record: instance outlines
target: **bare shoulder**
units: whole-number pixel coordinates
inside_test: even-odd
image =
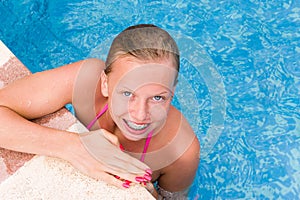
[[[103,103],[100,103],[105,101],[105,97],[103,97],[101,90],[101,73],[105,68],[105,64],[102,60],[96,59],[89,59],[84,61],[81,65],[80,69],[78,71],[76,76],[76,80],[74,80],[72,99],[72,104],[74,108],[77,117],[84,125],[88,125],[94,118],[97,113],[94,111],[101,108]],[[98,129],[99,127],[96,122],[92,129]]]
[[[181,153],[177,160],[170,165],[162,169],[162,174],[159,180],[159,186],[166,190],[173,192],[178,191],[182,191],[186,189],[190,186],[193,181],[198,167],[200,156],[200,144],[194,132],[186,119],[181,112],[176,109],[177,108],[172,107],[169,113],[173,115],[171,121],[176,120],[177,122],[177,126],[174,130],[174,126],[172,131],[176,131],[177,135],[175,137],[176,143],[177,145],[173,147],[176,152],[179,148]]]
[[[77,74],[83,63],[88,62],[95,62],[100,63],[104,62],[97,59],[87,59],[62,66],[49,70],[44,71],[29,75],[10,84],[0,90],[0,106],[5,106],[12,110],[29,119],[37,118],[50,113],[54,112],[62,107],[66,104],[71,102],[74,82],[76,79]]]
[[[187,133],[195,135],[194,132],[189,123],[182,113],[176,108],[173,106],[170,107],[169,119],[168,119],[173,125],[175,120],[177,122],[176,124],[177,126],[173,127],[181,131],[183,131]]]

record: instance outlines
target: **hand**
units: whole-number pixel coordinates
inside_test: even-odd
[[[71,150],[77,149],[75,150],[77,151],[72,153],[70,161],[74,167],[78,169],[82,172],[98,180],[101,180],[119,187],[124,184],[124,179],[133,183],[140,183],[136,179],[136,177],[144,177],[147,173],[149,176],[149,167],[145,164],[138,160],[123,152],[119,148],[119,144],[118,140],[116,136],[110,133],[105,130],[101,129],[101,130],[94,131],[83,134],[80,134],[76,147]],[[115,176],[120,177],[120,179],[115,178]]]

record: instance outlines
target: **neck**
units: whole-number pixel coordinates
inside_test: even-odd
[[[136,141],[133,141],[126,138],[118,127],[116,127],[114,133],[117,136],[120,143],[124,148],[127,151],[137,153],[142,153],[143,151],[146,140],[146,139],[147,138]]]

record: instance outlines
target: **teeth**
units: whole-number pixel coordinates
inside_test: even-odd
[[[148,124],[136,124],[132,122],[128,121],[125,121],[129,127],[136,130],[140,130],[144,129],[150,125]]]

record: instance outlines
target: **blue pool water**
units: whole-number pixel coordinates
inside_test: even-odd
[[[180,80],[173,105],[181,109],[192,125],[201,143],[201,159],[197,175],[189,195],[191,199],[300,199],[300,42],[300,0],[281,0],[277,1],[249,0],[150,1],[137,0],[133,1],[115,1],[109,4],[104,1],[87,1],[69,0],[57,1],[35,0],[18,1],[0,0],[0,38],[30,70],[34,72],[48,69],[89,57],[98,57],[104,59],[112,37],[128,26],[139,23],[153,23],[168,30],[177,41],[182,52]]]

